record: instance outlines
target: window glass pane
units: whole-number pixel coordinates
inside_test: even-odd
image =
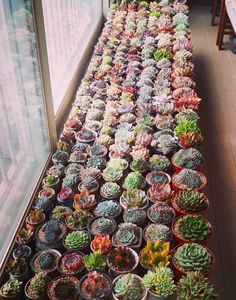
[[[0,218],[1,222],[0,239],[0,261],[4,254],[29,199],[31,193],[44,164],[49,154],[49,143],[47,126],[42,95],[36,45],[36,41],[33,22],[31,2],[22,0],[0,0],[0,34],[1,38],[0,57],[0,136],[1,140],[0,147]]]
[[[54,112],[56,113],[58,109],[80,61],[83,53],[87,46],[95,29],[102,17],[102,0],[43,0],[43,8],[47,45],[49,63],[53,96],[54,108]]]

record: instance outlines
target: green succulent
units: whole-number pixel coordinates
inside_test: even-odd
[[[194,243],[190,243],[188,244],[184,244],[179,247],[173,255],[173,259],[175,263],[179,268],[185,272],[196,271],[200,271],[204,273],[208,272],[210,269],[212,265],[212,257],[210,252],[204,247],[199,244]]]
[[[133,133],[134,131],[135,135],[137,135],[141,133],[147,132],[148,133],[152,133],[153,131],[152,127],[147,125],[143,123],[138,123],[134,128]]]
[[[197,271],[195,272],[191,272],[187,273],[187,275],[181,278],[176,287],[177,296],[177,300],[187,300],[185,299],[194,300],[211,300],[215,299],[219,297],[215,291],[213,286],[211,282],[199,272]]]
[[[119,195],[120,191],[120,186],[117,184],[113,182],[106,182],[106,183],[102,185],[101,190],[101,194],[105,196],[106,197],[114,197],[118,195]]]
[[[103,134],[108,135],[112,137],[114,133],[114,132],[113,128],[107,125],[103,125],[102,129],[101,130],[101,134]]]
[[[125,159],[117,158],[113,158],[109,160],[107,164],[107,166],[112,166],[113,168],[121,170],[125,170],[127,168],[128,164],[126,160]]]
[[[195,171],[190,169],[183,169],[175,176],[174,181],[177,184],[181,186],[185,189],[190,189],[199,188],[203,183],[202,179],[198,172]]]
[[[164,58],[166,58],[170,60],[172,59],[172,53],[169,51],[164,49],[160,49],[156,51],[155,51],[153,55],[154,55],[154,59],[158,61]]]
[[[180,123],[175,127],[174,131],[176,135],[177,136],[188,133],[201,133],[201,132],[198,126],[197,122],[193,121],[185,121]]]
[[[178,166],[184,168],[194,169],[201,166],[203,162],[203,157],[202,155],[197,149],[193,148],[190,148],[186,149],[182,149],[175,153],[172,159],[173,162]]]
[[[198,213],[206,209],[207,207],[207,202],[206,202],[204,194],[199,192],[195,190],[185,190],[178,192],[175,197],[176,201],[177,204],[180,209],[186,212],[193,213]]]
[[[117,182],[121,179],[123,175],[123,171],[119,169],[117,169],[111,166],[107,166],[104,170],[102,174],[103,177],[105,181],[116,182]]]
[[[119,213],[120,209],[120,205],[115,201],[111,200],[106,200],[108,201],[103,201],[99,203],[98,204],[94,211],[94,214],[98,216],[112,217]]]
[[[61,163],[62,164],[66,164],[68,159],[68,153],[65,151],[59,149],[54,153],[52,158],[55,163],[57,164]],[[61,145],[61,144],[59,145],[58,143],[59,148]],[[64,144],[63,145],[64,147]]]
[[[143,208],[148,202],[148,200],[145,191],[140,190],[136,189],[128,189],[122,193],[121,201],[125,206],[127,208],[135,207],[138,208]]]
[[[149,161],[151,169],[157,171],[166,171],[170,166],[170,161],[166,156],[160,155],[153,155],[150,159]]]
[[[89,236],[87,232],[83,231],[74,231],[68,234],[67,235],[65,239],[65,246],[72,250],[75,249],[81,249],[85,247],[89,242]]]
[[[8,297],[13,297],[20,293],[22,284],[23,283],[14,278],[10,278],[3,286],[2,288],[2,292],[3,296]]]
[[[67,216],[71,214],[71,210],[66,207],[60,206],[55,206],[55,207],[52,212],[52,219],[55,220],[60,221],[62,220]]]
[[[38,297],[46,292],[47,277],[47,273],[45,272],[41,272],[37,274],[30,280],[29,288],[30,294],[30,296],[33,296],[34,298],[38,298]]]
[[[175,116],[175,120],[177,124],[188,122],[194,122],[196,123],[199,119],[199,118],[198,114],[194,111],[190,109],[185,109],[187,110],[184,110],[180,112]]]
[[[132,161],[131,165],[130,165],[133,170],[136,171],[146,171],[148,168],[149,167],[148,162],[142,159],[140,159]]]
[[[125,246],[133,245],[132,244],[133,242],[136,238],[134,231],[130,231],[129,229],[125,229],[123,230],[118,230],[120,231],[116,234],[116,238],[120,243],[121,244]]]
[[[167,297],[173,294],[175,288],[174,279],[174,275],[170,268],[166,267],[161,267],[157,268],[153,271],[148,271],[148,273],[144,276],[143,280],[146,287],[153,293],[158,296],[165,297]]]
[[[50,186],[56,184],[59,180],[57,176],[51,175],[49,175],[45,177],[44,181],[46,185]]]
[[[167,242],[169,241],[171,237],[171,233],[169,227],[165,226],[167,225],[159,224],[151,224],[146,228],[145,233],[145,239],[147,240],[151,240],[151,241],[154,245],[156,241],[159,240],[162,242]]]
[[[178,26],[178,25],[182,24],[186,26],[188,26],[189,22],[188,17],[187,15],[181,12],[177,13],[175,16],[174,14],[172,21],[173,19],[173,24],[174,26]]]
[[[161,13],[157,11],[154,11],[149,14],[150,17],[154,17],[159,18],[161,15]]]
[[[66,220],[67,224],[72,227],[79,229],[83,229],[88,224],[92,217],[92,216],[88,211],[84,210],[80,209],[82,210],[77,210],[72,213],[74,214],[69,215]]]
[[[163,202],[157,202],[149,208],[148,213],[149,216],[152,221],[152,222],[156,223],[165,224],[169,224],[174,219],[175,215],[175,213],[172,207],[170,207],[167,203]]]
[[[141,173],[136,171],[137,172],[130,172],[126,178],[125,179],[123,186],[126,189],[141,189],[145,181],[145,180]]]
[[[123,300],[141,300],[143,297],[145,293],[145,288],[142,281],[135,275],[130,273],[125,275],[124,275],[118,279],[115,283],[114,288],[115,295],[118,299]]]
[[[154,117],[147,113],[145,113],[139,118],[138,119],[138,124],[140,124],[148,126],[152,126],[154,121]]]
[[[123,217],[125,222],[127,223],[131,223],[142,226],[144,224],[146,217],[146,212],[144,210],[137,208],[131,208],[127,210],[126,210]]]
[[[64,176],[63,182],[63,186],[65,187],[68,187],[73,188],[77,183],[78,178],[77,174],[67,174],[65,178]]]
[[[102,169],[106,166],[106,162],[104,158],[93,156],[94,157],[89,157],[87,161],[87,168],[93,168]]]
[[[139,7],[142,8],[148,9],[149,8],[149,4],[148,1],[140,1],[139,3]]]
[[[176,222],[176,228],[180,236],[187,240],[194,242],[207,240],[209,237],[211,233],[211,227],[209,223],[201,216],[191,215],[187,215],[182,217]]]
[[[85,256],[84,261],[86,268],[90,271],[103,271],[106,265],[106,257],[99,251],[95,251],[97,252],[93,252],[88,255]]]

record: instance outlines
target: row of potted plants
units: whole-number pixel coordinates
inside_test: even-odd
[[[192,48],[188,18],[188,7],[184,1],[138,1],[120,0],[112,6],[86,75],[77,91],[76,98],[57,145],[57,150],[52,157],[52,165],[47,171],[37,198],[25,221],[25,226],[18,234],[12,260],[8,262],[6,271],[11,278],[1,287],[1,298],[20,298],[23,284],[26,297],[30,299],[78,299],[110,299],[133,300],[150,299],[166,299],[175,292],[178,299],[213,299],[217,297],[213,287],[207,278],[215,264],[214,254],[205,246],[212,233],[211,224],[203,216],[209,206],[209,201],[203,192],[208,180],[202,172],[203,158],[199,148],[203,138],[198,124],[199,117],[197,111],[200,101],[194,90],[192,54]]]

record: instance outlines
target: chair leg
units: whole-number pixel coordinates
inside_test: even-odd
[[[213,0],[212,9],[211,25],[212,26],[216,25],[215,24],[215,20],[217,9],[217,0]]]
[[[225,0],[221,1],[220,17],[218,28],[217,35],[216,43],[217,47],[219,45],[220,35],[223,34],[223,29],[224,31],[223,26],[223,15],[224,5],[225,5],[224,1]]]
[[[222,16],[222,28],[219,36],[218,49],[220,50],[224,49],[222,47],[223,43],[224,33],[224,29],[226,24],[226,20],[227,14],[225,4],[223,9]]]

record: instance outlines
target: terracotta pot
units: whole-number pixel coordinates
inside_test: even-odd
[[[149,175],[146,176],[146,180],[149,185],[153,185],[157,183],[153,182],[153,178],[151,177],[155,174],[158,174],[166,176],[167,181],[164,183],[170,183],[171,181],[171,177],[169,176],[170,175],[162,171],[153,171],[147,174]]]
[[[186,187],[181,187],[174,182],[175,181],[175,177],[176,177],[178,173],[174,173],[172,176],[172,184],[173,190],[177,192],[182,190],[186,190]],[[202,183],[200,187],[196,188],[195,189],[199,191],[201,191],[206,187],[207,183],[207,179],[204,174],[198,171],[196,171],[200,176],[202,179]]]
[[[81,274],[85,269],[84,262],[80,269],[79,270],[67,274],[63,272],[60,266],[61,264],[61,262],[63,258],[66,254],[74,253],[78,254],[84,259],[85,254],[79,251],[68,251],[63,254],[62,255],[59,259],[58,264],[58,272],[59,270],[60,274],[65,275],[72,275],[77,277],[77,276]]]
[[[47,294],[50,300],[56,300],[56,298],[51,296],[51,292],[53,287],[54,282],[60,280],[60,278],[70,277],[74,284],[75,284],[76,289],[77,291],[77,287],[79,283],[79,281],[76,277],[68,275],[69,276],[62,275],[57,277],[53,280],[52,280],[48,287],[47,292]],[[73,300],[77,300],[78,299],[78,295],[76,292],[75,298],[74,296]],[[70,299],[72,300],[72,298]]]
[[[185,168],[180,166],[179,166],[173,162],[173,157],[172,155],[171,162],[172,168],[174,172],[174,173],[178,173],[183,169]],[[199,171],[201,172],[203,168],[203,164],[201,164],[201,165],[195,168],[190,168],[193,170]]]
[[[26,228],[27,230],[32,232],[35,233],[38,227],[44,222],[46,217],[44,213],[41,210],[40,212],[42,216],[42,217],[41,221],[37,222],[30,222],[28,216],[26,219]]]
[[[40,296],[37,298],[31,297],[28,293],[28,287],[32,278],[26,283],[24,290],[25,294],[25,298],[28,300],[45,300],[49,299],[47,297],[47,288],[51,281],[51,278],[49,277],[47,277],[48,282],[46,288],[45,293],[44,293]]]

